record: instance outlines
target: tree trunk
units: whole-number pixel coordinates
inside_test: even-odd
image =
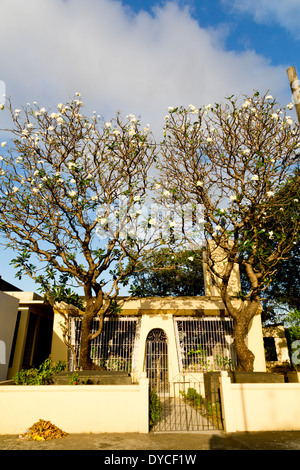
[[[103,367],[98,365],[93,362],[90,356],[91,347],[91,343],[93,339],[92,334],[92,323],[95,316],[97,312],[93,312],[93,308],[90,312],[86,311],[82,318],[81,325],[81,335],[80,358],[80,367],[84,370],[103,370]]]
[[[252,351],[248,349],[245,343],[245,339],[247,332],[247,328],[248,324],[246,324],[243,318],[238,318],[234,320],[234,342],[237,356],[238,360],[238,365],[237,370],[240,370],[248,372],[253,372],[254,368],[254,361],[255,357]]]

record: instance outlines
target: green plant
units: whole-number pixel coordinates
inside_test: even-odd
[[[77,372],[75,372],[71,375],[68,375],[69,379],[69,385],[78,385],[79,383],[79,376]]]
[[[220,418],[221,414],[221,405],[219,400],[215,400],[217,401],[208,401],[206,405],[206,407],[207,415],[211,418],[217,420]]]
[[[157,394],[154,390],[150,390],[149,403],[149,419],[150,427],[154,426],[155,422],[157,421],[161,421],[162,405],[160,400]]]
[[[202,371],[203,370],[209,370],[211,367],[210,362],[207,357],[207,351],[200,346],[199,344],[196,350],[192,349],[186,354],[189,356],[193,356],[196,358],[193,367],[197,369],[199,365]]]
[[[180,391],[181,394],[186,401],[192,406],[196,408],[200,408],[204,403],[204,399],[201,394],[200,394],[193,388],[188,388],[186,394],[184,391]]]
[[[37,368],[25,369],[20,370],[13,378],[15,384],[20,385],[40,385],[51,384],[51,376],[62,371],[65,370],[66,366],[65,362],[59,360],[57,364],[52,363],[51,355]]]
[[[232,370],[233,370],[233,363],[232,359],[231,359],[226,356],[222,356],[218,354],[217,353],[215,360],[217,367],[221,370],[227,369]]]
[[[93,381],[88,377],[81,379],[80,378],[78,373],[76,372],[75,371],[72,375],[68,375],[69,379],[69,385],[77,385],[81,384],[84,385],[88,385],[93,384]]]

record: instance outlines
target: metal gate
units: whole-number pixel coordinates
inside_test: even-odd
[[[149,379],[149,385],[151,390],[155,390],[159,394],[165,394],[168,389],[168,353],[167,338],[165,332],[161,329],[157,328],[150,331],[147,337],[146,344],[146,372]]]
[[[216,429],[222,429],[221,410],[218,389],[217,387],[205,386],[204,381],[203,374],[199,374],[202,378],[198,380],[190,375],[186,378],[183,374],[169,382],[168,359],[168,347],[166,333],[161,329],[152,329],[148,335],[146,343],[146,372],[149,379],[150,395],[150,427],[153,432],[200,431]]]
[[[210,430],[219,430],[223,429],[222,422],[220,398],[218,388],[209,392],[204,388],[204,381],[190,379],[186,380],[175,380],[166,385],[164,393],[154,388],[150,389],[150,427],[153,432],[177,432],[182,431],[191,432],[195,432]]]

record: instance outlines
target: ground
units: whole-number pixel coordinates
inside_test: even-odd
[[[159,433],[139,434],[135,433],[121,434],[117,433],[111,434],[71,434],[63,438],[46,441],[32,441],[21,439],[17,436],[7,435],[0,436],[0,450],[96,450],[105,451],[103,455],[106,456],[112,455],[106,451],[115,451],[115,455],[122,455],[122,451],[128,455],[128,451],[132,451],[132,455],[135,455],[135,451],[147,451],[146,455],[155,453],[156,451],[171,452],[178,450],[182,451],[186,454],[192,454],[192,451],[203,450],[300,450],[300,431],[235,433],[228,434],[221,431],[210,431],[212,432],[190,433]]]

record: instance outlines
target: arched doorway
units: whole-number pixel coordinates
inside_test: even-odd
[[[146,373],[149,380],[150,388],[155,389],[157,393],[162,393],[166,391],[168,387],[168,352],[167,337],[164,331],[161,328],[151,329],[147,337],[146,344]]]

